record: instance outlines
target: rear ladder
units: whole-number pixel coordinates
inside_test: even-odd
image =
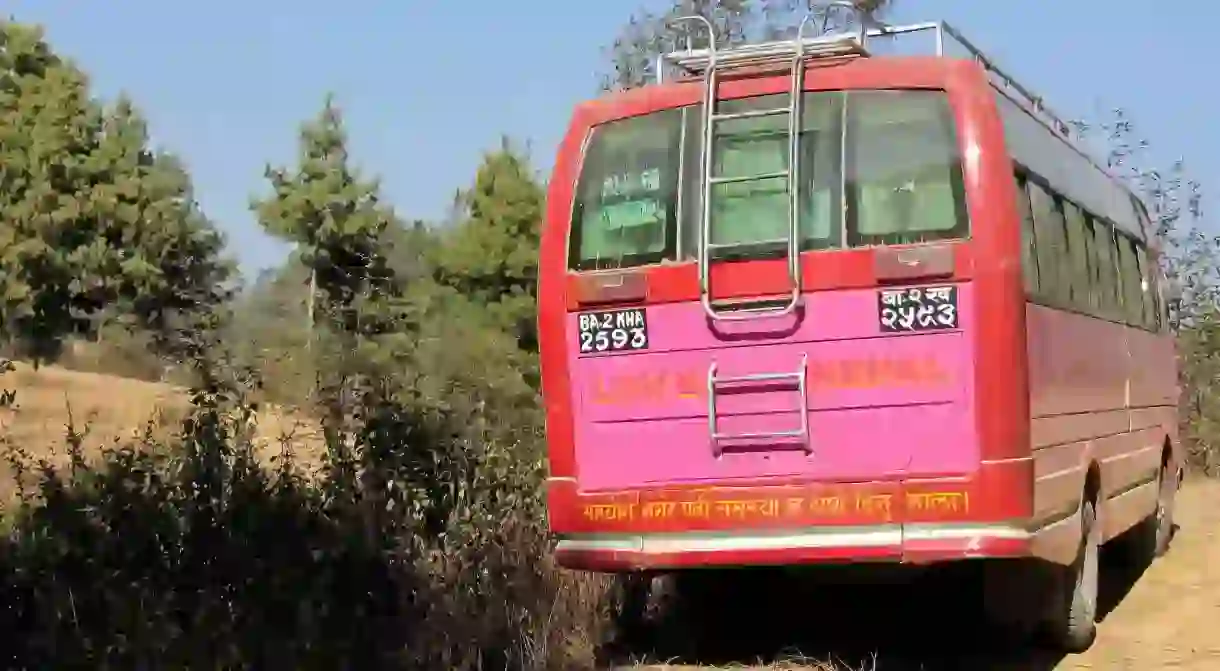
[[[657,71],[660,77],[667,62],[691,75],[704,77],[700,232],[698,260],[701,302],[707,315],[714,320],[737,321],[755,318],[784,316],[794,312],[801,300],[799,213],[799,147],[806,60],[864,54],[865,24],[854,4],[845,0],[836,0],[824,8],[818,36],[805,38],[806,27],[816,15],[811,12],[800,22],[795,39],[743,45],[722,50],[716,49],[714,27],[708,19],[699,15],[680,17],[677,21],[702,23],[709,34],[708,48],[673,52],[662,56]],[[775,296],[749,301],[756,306],[721,310],[712,302],[710,282],[710,258],[713,251],[742,246],[738,243],[711,243],[712,192],[717,185],[754,182],[783,178],[787,181],[788,217],[786,237],[747,243],[751,246],[784,243],[786,249],[789,290],[781,306],[775,307]],[[731,176],[716,174],[715,137],[718,122],[782,115],[788,116],[788,167],[779,171]],[[787,106],[733,113],[717,112],[719,73],[732,68],[757,68],[789,62],[791,82]],[[840,8],[853,12],[859,32],[826,34],[831,9]]]

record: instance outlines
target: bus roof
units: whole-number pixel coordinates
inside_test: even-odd
[[[949,23],[941,21],[898,26],[880,25],[869,27],[857,19],[857,31],[826,32],[826,14],[822,15],[821,33],[806,37],[806,25],[814,15],[808,15],[793,39],[743,44],[725,48],[684,49],[661,54],[656,64],[656,84],[664,84],[676,75],[681,79],[704,78],[714,69],[719,74],[733,69],[792,64],[795,59],[810,61],[857,56],[924,56],[969,60],[981,66],[996,94],[1011,154],[1018,163],[1061,185],[1066,195],[1113,221],[1124,232],[1151,243],[1153,236],[1141,222],[1141,214],[1146,217],[1148,210],[1124,181],[1116,177],[1077,137],[1072,126],[1048,106],[1043,98],[1011,76]],[[712,25],[703,17],[695,16],[682,19],[700,22],[710,30]]]

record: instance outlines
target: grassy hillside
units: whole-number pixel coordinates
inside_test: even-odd
[[[177,429],[189,406],[186,390],[175,386],[95,373],[73,371],[53,366],[35,368],[18,363],[16,370],[5,376],[5,388],[16,391],[17,404],[11,408],[0,407],[0,438],[11,444],[20,445],[35,458],[44,458],[59,466],[67,461],[66,438],[69,425],[84,435],[82,443],[87,457],[96,456],[104,447],[140,438],[147,430],[164,437]],[[257,441],[261,455],[270,458],[286,446],[303,466],[315,463],[322,451],[317,425],[280,408],[265,407],[258,415]],[[13,489],[8,464],[0,462],[0,493],[8,493]]]

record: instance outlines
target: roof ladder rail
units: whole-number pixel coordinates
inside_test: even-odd
[[[706,314],[713,320],[736,321],[756,318],[785,316],[795,311],[801,300],[799,217],[799,144],[806,59],[820,57],[864,54],[865,23],[861,20],[859,34],[825,35],[830,10],[837,7],[849,10],[861,18],[854,4],[846,0],[837,0],[827,5],[821,28],[823,35],[805,38],[806,27],[813,16],[812,11],[802,19],[794,39],[716,50],[714,25],[702,15],[682,17],[676,20],[701,22],[708,31],[709,41],[707,49],[670,53],[658,65],[659,76],[666,59],[691,74],[701,73],[704,80],[700,239],[698,259],[701,302]],[[781,179],[786,179],[788,196],[788,223],[786,237],[762,243],[786,243],[787,268],[790,287],[781,306],[774,307],[778,295],[751,301],[757,307],[736,307],[730,310],[720,310],[712,303],[710,283],[710,257],[713,250],[739,246],[734,244],[715,244],[711,242],[712,195],[717,185]],[[736,175],[716,174],[716,126],[720,122],[783,115],[788,115],[788,169],[764,173]],[[788,103],[785,107],[723,114],[717,110],[719,73],[730,68],[770,65],[788,60],[791,80]]]

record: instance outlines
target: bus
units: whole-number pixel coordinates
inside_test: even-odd
[[[1088,648],[1096,634],[1099,547],[1121,536],[1147,562],[1167,550],[1184,461],[1177,434],[1178,379],[1155,233],[1141,199],[1093,159],[1061,118],[945,22],[834,31],[808,18],[792,40],[674,51],[658,59],[657,82],[579,104],[555,156],[541,243],[538,314],[549,465],[546,495],[557,563],[570,569],[650,577],[702,569],[874,562],[921,565],[968,561],[980,568],[984,612],[1031,633],[1038,630],[1067,651]]]

